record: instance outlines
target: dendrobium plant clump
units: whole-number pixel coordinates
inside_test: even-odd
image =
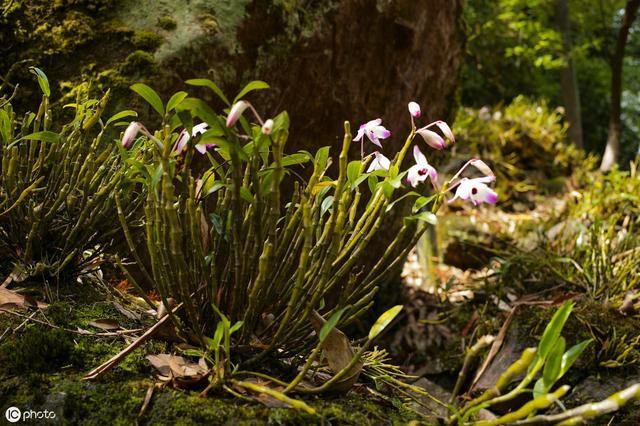
[[[494,177],[486,163],[471,159],[453,178],[441,184],[436,169],[427,161],[428,153],[413,141],[419,133],[429,148],[440,150],[455,142],[448,124],[439,120],[418,129],[414,124],[423,115],[416,101],[408,105],[412,128],[403,146],[392,158],[381,153],[389,150],[391,133],[378,118],[362,124],[354,138],[347,121],[341,147],[321,147],[315,154],[305,151],[285,155],[284,147],[289,134],[289,119],[285,111],[266,121],[245,97],[250,91],[268,88],[265,82],[250,82],[231,103],[211,80],[197,79],[186,83],[209,87],[228,107],[219,115],[203,101],[184,92],[174,95],[165,106],[152,89],[141,84],[133,87],[162,117],[163,125],[152,133],[138,122],[131,123],[121,138],[122,154],[126,159],[130,150],[151,150],[150,164],[130,163],[139,170],[132,177],[146,184],[144,244],[152,267],[146,271],[125,219],[120,217],[131,253],[149,286],[157,291],[167,311],[171,310],[167,300],[173,300],[184,310],[176,324],[191,343],[214,353],[215,374],[210,383],[222,383],[234,374],[229,359],[235,356],[232,347],[244,347],[239,363],[255,364],[267,356],[291,360],[305,368],[282,392],[302,391],[297,387],[322,349],[322,322],[332,318],[332,327],[345,327],[371,309],[378,287],[395,267],[402,263],[425,231],[435,223],[435,214],[449,192],[456,191],[452,199],[469,199],[476,205],[482,202],[496,203],[498,197],[487,185]],[[343,377],[358,378],[352,370],[376,333],[372,333],[347,366],[320,387],[304,389],[308,393],[320,393],[342,384]],[[387,225],[399,227],[375,259],[375,264],[365,267],[365,261],[371,258],[371,243]],[[415,197],[412,215],[399,221],[388,213],[409,196]],[[191,167],[192,151],[204,152],[211,165],[205,172]],[[481,178],[461,177],[469,164],[486,175]],[[353,142],[360,142],[361,158],[349,161],[348,155]],[[434,195],[424,196],[417,189],[429,179]],[[415,162],[402,171],[404,157],[411,148]],[[365,139],[377,147],[376,151],[364,157]],[[304,177],[290,167],[311,164]],[[337,163],[337,175],[331,176],[331,148]],[[224,337],[223,362],[220,346]],[[361,196],[368,187],[371,196]],[[430,203],[430,211],[422,211]]]

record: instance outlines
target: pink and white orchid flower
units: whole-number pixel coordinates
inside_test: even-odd
[[[174,146],[174,151],[179,154],[183,152],[186,148],[187,144],[191,137],[195,137],[206,132],[209,126],[207,123],[200,123],[192,128],[191,136],[186,130],[187,129],[183,129],[179,135]],[[214,144],[209,144],[199,143],[195,145],[195,149],[202,154],[205,154],[207,150],[215,146]]]
[[[238,120],[243,113],[250,105],[247,101],[240,100],[233,105],[228,115],[226,122],[226,127],[229,128],[233,126]]]
[[[356,137],[352,140],[355,142],[361,142],[365,134],[369,140],[376,145],[382,148],[380,141],[381,139],[385,139],[391,136],[391,132],[381,125],[382,119],[378,118],[361,125],[358,131]]]
[[[121,142],[124,149],[129,148],[134,141],[138,133],[143,129],[146,129],[142,123],[133,121],[129,124],[125,131]]]
[[[476,207],[477,206],[482,203],[496,204],[498,197],[497,193],[487,186],[487,183],[495,181],[495,176],[487,176],[483,177],[470,179],[465,177],[461,179],[457,187],[454,197],[448,201],[450,203],[454,201],[458,198],[464,200],[470,199]]]
[[[408,170],[407,180],[414,188],[421,182],[425,181],[429,177],[433,185],[437,187],[437,180],[438,176],[435,168],[429,164],[425,156],[416,145],[413,150],[414,158],[417,163]]]
[[[378,151],[373,152],[374,158],[371,163],[367,170],[367,174],[377,170],[389,170],[390,166],[390,160]]]
[[[408,103],[408,108],[410,115],[414,118],[419,118],[421,115],[421,108],[419,104],[413,101]]]

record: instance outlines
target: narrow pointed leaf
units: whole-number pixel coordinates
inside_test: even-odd
[[[319,334],[319,338],[320,342],[323,342],[331,331],[336,326],[345,310],[347,309],[345,307],[333,313],[327,322],[323,324],[322,328],[320,330]]]
[[[194,86],[207,87],[213,91],[227,106],[232,105],[222,91],[215,83],[208,79],[191,79],[186,81],[187,84]]]
[[[255,80],[247,84],[239,93],[234,100],[234,103],[241,99],[247,94],[252,91],[259,90],[267,89],[271,87],[265,82],[259,80]]]
[[[404,307],[401,305],[396,305],[381,315],[376,321],[370,330],[368,337],[370,340],[373,339],[381,333],[395,318],[400,312]]]
[[[163,102],[157,93],[150,87],[142,83],[137,83],[130,86],[131,89],[147,101],[160,115],[160,116],[164,116],[165,111]]]
[[[545,360],[555,345],[566,322],[573,308],[573,302],[567,301],[562,306],[554,315],[545,329],[541,340],[538,347],[538,351],[537,355],[540,359]]]
[[[169,99],[166,109],[168,113],[169,112],[176,108],[188,95],[188,93],[183,91],[180,91],[176,93]]]

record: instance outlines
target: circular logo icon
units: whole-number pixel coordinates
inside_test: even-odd
[[[6,410],[5,415],[6,419],[11,423],[15,423],[21,420],[21,411],[19,408],[15,407],[10,407]]]

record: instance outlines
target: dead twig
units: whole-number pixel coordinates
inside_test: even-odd
[[[92,380],[100,377],[117,365],[130,353],[156,333],[166,323],[171,320],[172,315],[166,315],[160,319],[157,323],[148,329],[143,335],[138,338],[122,351],[104,363],[92,370],[83,377],[82,380]],[[180,303],[171,311],[174,315],[184,304]]]

